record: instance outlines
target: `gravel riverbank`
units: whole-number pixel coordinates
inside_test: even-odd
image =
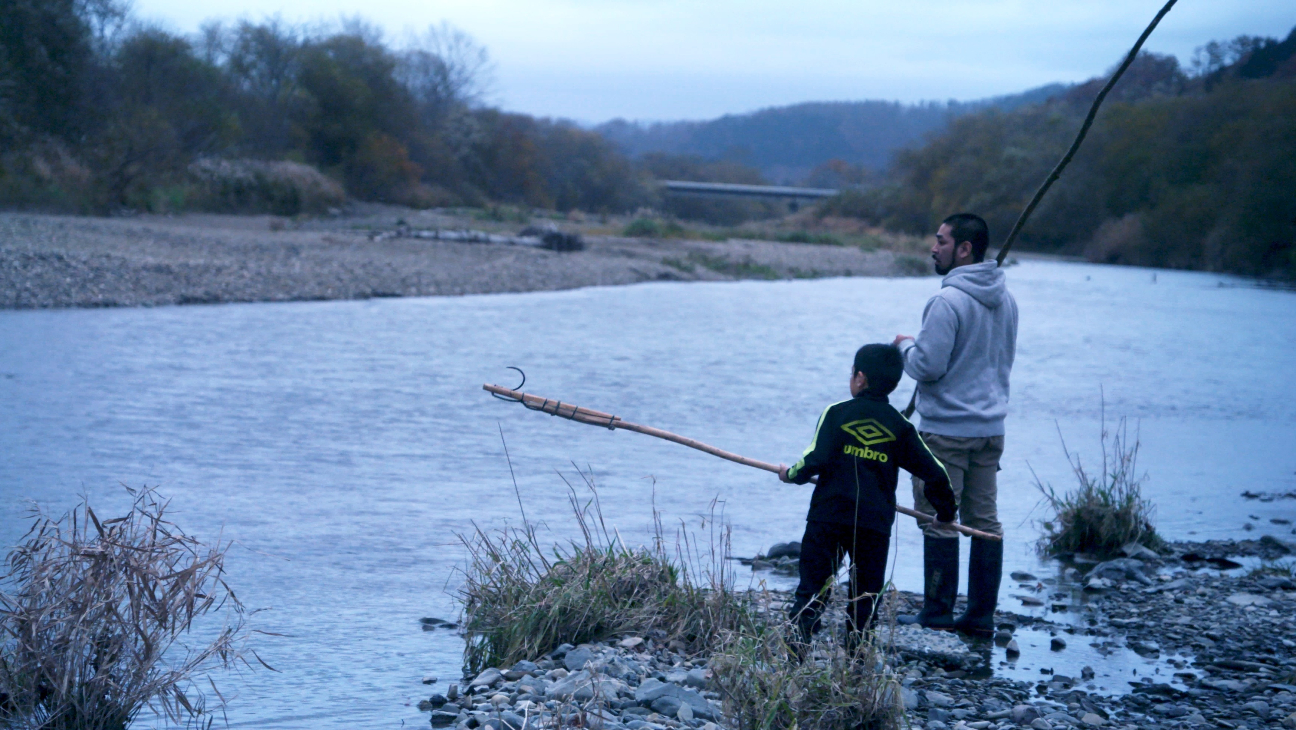
[[[999,632],[993,639],[975,639],[910,628],[895,632],[889,666],[899,680],[908,724],[928,730],[1033,728],[1296,728],[1296,585],[1280,560],[1296,552],[1296,547],[1267,537],[1256,541],[1173,543],[1160,553],[1101,562],[1079,555],[1058,564],[1058,576],[1038,578],[1021,572],[1007,578],[1012,595],[997,617]],[[478,728],[581,726],[634,730],[726,727],[723,698],[711,680],[706,657],[684,655],[682,645],[657,637],[634,636],[580,647],[563,646],[541,658],[462,679],[422,703],[433,725]],[[900,592],[895,610],[915,611],[921,597]],[[1136,670],[1120,675],[1132,661]]]
[[[918,256],[847,246],[796,244],[748,240],[709,241],[627,238],[598,232],[598,227],[584,226],[584,250],[557,252],[535,246],[438,240],[390,234],[416,224],[423,230],[472,228],[515,235],[524,225],[496,223],[447,214],[376,209],[334,218],[296,222],[264,216],[187,215],[98,218],[0,213],[0,308],[147,306],[201,303],[346,299],[539,291],[657,281],[670,281],[914,275],[930,273],[928,263]]]

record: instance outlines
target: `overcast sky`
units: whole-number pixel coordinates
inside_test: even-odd
[[[1098,74],[1118,61],[1165,0],[904,0],[891,2],[718,0],[191,0],[135,0],[138,15],[188,33],[208,19],[259,19],[276,14],[293,23],[359,15],[382,27],[394,42],[409,32],[448,20],[487,48],[496,66],[491,102],[510,110],[594,122],[620,117],[643,120],[702,119],[805,101],[879,99],[910,101],[980,98],[1019,91],[1055,81],[1079,81]],[[1147,49],[1177,55],[1186,64],[1197,46],[1243,34],[1285,37],[1296,23],[1296,2],[1285,0],[1181,0],[1149,39]]]

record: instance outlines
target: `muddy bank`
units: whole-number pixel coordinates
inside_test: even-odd
[[[914,255],[839,246],[742,240],[710,241],[636,239],[617,236],[595,226],[563,226],[580,234],[585,250],[557,252],[535,246],[442,240],[390,235],[410,216],[424,230],[469,228],[515,235],[524,225],[477,220],[457,215],[379,210],[300,223],[267,217],[196,215],[108,219],[0,213],[0,308],[143,306],[197,303],[350,299],[540,291],[657,281],[673,281],[912,275],[930,273],[927,263]]]
[[[1014,597],[1001,604],[996,637],[979,639],[906,628],[891,635],[890,671],[898,678],[909,724],[929,730],[1030,728],[1037,730],[1060,728],[1296,727],[1296,585],[1280,560],[1296,552],[1295,546],[1268,538],[1263,541],[1174,543],[1159,554],[1099,562],[1080,555],[1058,565],[1058,575],[1038,577],[1020,573],[1005,578]],[[689,656],[662,636],[634,636],[597,644],[568,647],[513,667],[488,670],[435,692],[420,706],[430,713],[431,725],[462,728],[551,727],[557,724],[635,730],[726,727],[724,699],[711,679],[707,656]],[[921,597],[900,592],[892,610],[916,611]],[[787,597],[775,595],[773,608]],[[819,651],[834,650],[820,641]]]

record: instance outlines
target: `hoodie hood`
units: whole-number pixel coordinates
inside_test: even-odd
[[[1006,292],[1006,278],[1002,268],[993,260],[962,266],[954,269],[943,278],[942,287],[953,287],[964,292],[989,309],[996,309],[1003,303]]]

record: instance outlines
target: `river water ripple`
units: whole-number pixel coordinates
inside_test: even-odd
[[[918,330],[923,303],[940,286],[936,278],[853,278],[810,281],[660,284],[521,295],[0,313],[0,543],[11,545],[25,530],[30,499],[57,513],[88,493],[103,515],[128,504],[119,483],[156,485],[173,500],[174,518],[192,534],[235,540],[228,576],[247,606],[271,609],[257,616],[257,627],[290,636],[261,639],[258,650],[276,669],[225,678],[231,727],[396,727],[427,722],[411,704],[427,693],[419,677],[457,678],[461,643],[451,631],[420,632],[419,616],[454,616],[460,532],[518,521],[518,505],[499,438],[503,428],[527,513],[555,539],[572,534],[562,473],[589,466],[600,486],[605,517],[628,542],[648,540],[653,497],[668,526],[698,527],[715,499],[733,528],[734,553],[751,556],[775,541],[799,538],[810,493],[766,474],[653,439],[553,419],[487,398],[482,382],[516,383],[509,364],[526,369],[529,390],[689,435],[759,459],[790,462],[801,452],[824,405],[844,397],[851,354],[858,345]],[[1039,512],[1031,472],[1061,488],[1072,483],[1057,434],[1088,463],[1095,463],[1103,398],[1108,422],[1125,415],[1140,429],[1147,495],[1158,504],[1159,528],[1171,539],[1290,533],[1270,518],[1296,519],[1296,501],[1245,502],[1240,492],[1296,490],[1296,295],[1215,275],[1027,260],[1007,273],[1022,315],[1000,495],[1008,569],[1041,570],[1030,549]],[[907,519],[898,526],[893,575],[901,589],[921,588],[921,537]],[[906,379],[891,400],[902,407],[913,384]]]

